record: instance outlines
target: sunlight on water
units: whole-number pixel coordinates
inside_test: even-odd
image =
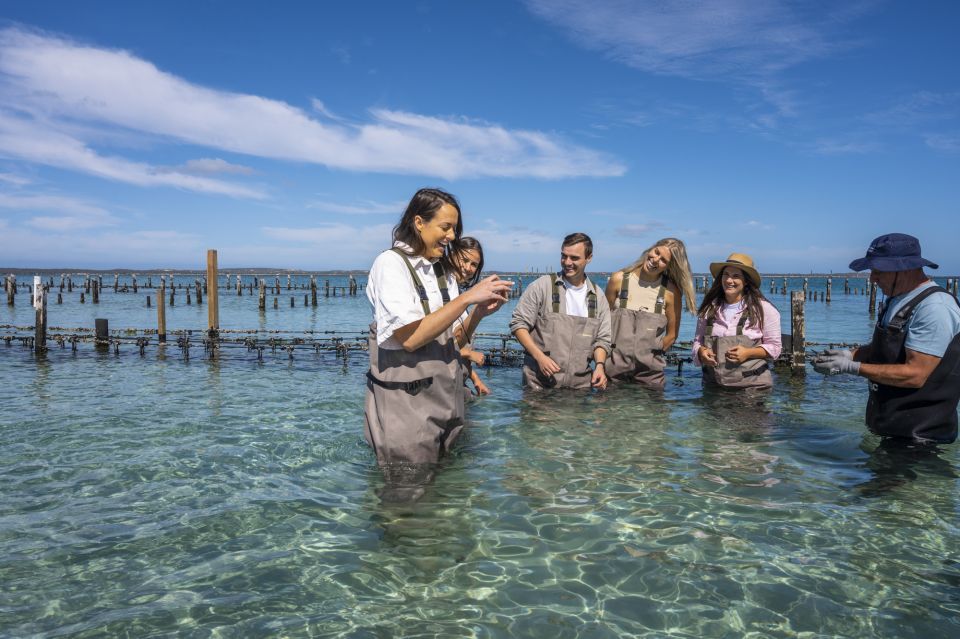
[[[0,636],[163,636],[724,637],[734,636],[953,637],[960,633],[960,518],[957,447],[934,453],[884,447],[861,426],[866,390],[861,380],[780,374],[772,394],[756,397],[703,393],[697,370],[670,374],[663,396],[623,386],[604,394],[573,393],[521,394],[519,369],[483,370],[494,395],[469,405],[470,428],[417,503],[381,503],[383,479],[361,436],[364,359],[359,353],[344,363],[327,354],[254,356],[237,349],[217,361],[181,358],[176,348],[98,353],[90,346],[52,350],[40,360],[15,343],[0,347],[0,381],[4,390],[0,434]],[[323,300],[319,308],[269,309],[264,320],[269,328],[356,330],[368,319],[365,298]],[[836,295],[832,307],[808,302],[809,339],[864,340],[871,330],[864,297]],[[154,325],[141,297],[128,296],[71,314],[75,327],[106,315],[115,327]],[[258,321],[255,296],[220,301],[226,326],[249,327]],[[174,325],[204,328],[206,307],[174,309]],[[3,309],[6,324],[30,324],[30,308]],[[498,333],[507,323],[503,313],[482,329]],[[775,297],[789,326],[789,310]]]

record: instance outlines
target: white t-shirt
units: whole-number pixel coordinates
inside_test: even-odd
[[[738,302],[733,304],[729,304],[725,302],[721,302],[721,312],[727,325],[728,326],[735,325],[734,318],[743,311],[745,304],[742,299]]]
[[[402,256],[393,251],[385,251],[376,258],[369,273],[366,294],[373,308],[373,318],[377,326],[377,344],[386,349],[399,349],[403,347],[393,337],[394,331],[424,317],[423,308],[412,278]],[[407,257],[426,290],[431,313],[443,306],[439,285],[433,267],[433,263],[422,257]],[[447,286],[450,299],[457,297],[459,292],[455,278],[452,273],[446,273]],[[405,244],[398,242],[394,246],[409,250]]]
[[[564,279],[566,313],[573,316],[584,317],[588,317],[587,299],[588,290],[586,279],[580,287],[574,287]]]

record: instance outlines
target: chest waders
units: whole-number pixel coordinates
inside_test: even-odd
[[[654,311],[632,310],[627,308],[629,289],[629,275],[624,273],[618,299],[618,305],[611,312],[612,342],[611,353],[605,365],[608,376],[613,379],[635,382],[648,387],[661,389],[665,386],[663,341],[667,328],[667,320],[664,310],[664,303],[668,282],[666,275],[662,276],[656,301]]]
[[[370,368],[367,373],[367,391],[365,403],[365,439],[373,447],[379,463],[407,462],[412,463],[433,463],[453,444],[462,429],[464,421],[463,369],[453,335],[445,333],[413,352],[402,349],[384,349],[377,344],[375,323],[370,326],[369,342]],[[418,293],[425,317],[430,313],[427,291],[405,254],[397,249],[392,249],[403,257]],[[445,275],[438,263],[434,266],[444,303],[449,301]]]
[[[941,360],[920,389],[902,388],[871,382],[866,412],[866,424],[871,431],[882,436],[942,443],[950,443],[956,440],[958,432],[957,406],[960,399],[960,334],[954,336]],[[881,310],[871,343],[868,363],[883,364],[903,364],[906,360],[906,326],[917,305],[928,296],[938,292],[947,293],[942,287],[936,286],[924,290],[906,304],[891,319],[886,327],[880,326],[887,308]]]
[[[707,321],[704,334],[704,344],[710,347],[714,352],[718,363],[717,367],[703,366],[703,383],[729,388],[772,388],[773,382],[767,359],[752,359],[742,363],[727,361],[725,355],[726,351],[736,346],[753,347],[760,346],[762,340],[749,338],[742,333],[747,320],[745,312],[738,323],[736,335],[719,337],[713,336],[714,317]]]
[[[593,356],[593,344],[600,327],[600,321],[597,317],[597,292],[591,281],[587,295],[588,317],[566,315],[564,285],[558,274],[551,274],[551,303],[549,312],[545,308],[529,333],[535,344],[562,369],[551,378],[542,374],[536,361],[529,353],[525,353],[523,369],[523,385],[535,389],[554,388],[590,389],[593,371],[589,363]]]

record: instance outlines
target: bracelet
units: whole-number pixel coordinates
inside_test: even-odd
[[[596,363],[595,361],[595,366],[604,366],[605,369],[605,361],[597,361]]]

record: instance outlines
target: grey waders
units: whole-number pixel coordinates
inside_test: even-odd
[[[441,455],[453,444],[463,427],[464,420],[463,368],[456,343],[450,331],[446,331],[436,339],[413,352],[402,349],[384,349],[376,343],[376,325],[371,323],[369,340],[370,369],[367,374],[367,391],[365,405],[365,438],[375,451],[379,463],[407,462],[416,464],[437,462]],[[425,315],[430,313],[427,292],[405,254],[397,249],[393,249],[403,257],[415,284]],[[445,275],[437,263],[435,269],[444,303],[449,301]]]
[[[666,275],[662,276],[654,310],[654,312],[627,309],[627,304],[629,289],[629,275],[624,273],[618,299],[618,306],[611,311],[612,341],[611,353],[605,365],[608,376],[612,379],[635,382],[651,388],[661,389],[665,386],[663,341],[667,328],[667,319],[664,313],[664,301],[668,283]]]
[[[587,294],[588,317],[566,315],[564,285],[557,274],[551,274],[551,286],[552,300],[550,312],[543,312],[530,332],[532,340],[543,352],[557,363],[561,370],[552,377],[542,374],[536,361],[529,353],[525,353],[523,369],[523,385],[537,390],[552,388],[590,389],[593,372],[590,362],[593,357],[593,344],[600,326],[600,320],[597,316],[597,293],[592,281]]]
[[[718,363],[717,367],[703,366],[703,379],[705,384],[711,384],[727,388],[771,388],[773,384],[772,376],[767,359],[752,359],[742,363],[727,361],[725,355],[726,351],[736,346],[755,347],[760,346],[762,340],[749,338],[742,334],[747,318],[745,312],[738,321],[736,336],[713,337],[714,318],[706,322],[704,334],[704,345],[710,347],[714,352]]]

